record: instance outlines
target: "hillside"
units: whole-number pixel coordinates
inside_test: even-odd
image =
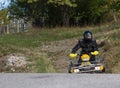
[[[90,27],[78,28],[80,27],[74,28],[62,28],[46,29],[33,31],[33,30],[26,33],[22,33],[14,34],[4,35],[0,37],[0,72],[67,72],[67,68],[70,60],[69,59],[68,55],[71,51],[72,47],[77,43],[78,39],[82,38],[82,34],[86,29],[90,29],[93,33],[94,38],[98,40],[97,41],[99,44],[102,40],[103,41],[105,42],[105,46],[99,49],[100,50],[100,54],[105,58],[105,62],[107,70],[107,72],[112,73],[120,73],[120,67],[119,69],[120,63],[120,38],[119,36],[120,32],[120,27],[119,23],[111,23],[113,24],[98,26]],[[27,64],[24,66],[19,67],[15,67],[15,65],[11,67],[6,66],[7,64],[7,58],[11,56],[20,56],[24,57]]]
[[[120,45],[119,38],[118,36],[120,32],[120,29],[116,29],[118,30],[112,30],[104,33],[104,32],[105,31],[96,33],[94,37],[97,37],[97,41],[99,44],[102,40],[103,41],[105,42],[105,46],[101,48],[99,48],[100,54],[101,56],[105,58],[105,63],[107,68],[107,72],[118,73],[120,72],[119,66],[120,64],[120,55],[119,57],[120,51],[119,53],[120,47],[119,49]],[[46,44],[43,44],[42,48],[40,49],[44,52],[48,53],[48,56],[52,58],[51,59],[54,64],[54,65],[58,72],[67,72],[67,70],[66,70],[69,64],[69,62],[70,60],[68,56],[71,51],[71,50],[76,43],[77,43],[79,38],[71,38],[69,39],[61,40],[59,41]],[[80,38],[82,38],[81,36]],[[79,51],[78,52],[79,54]]]

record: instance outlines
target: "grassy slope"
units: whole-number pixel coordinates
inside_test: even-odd
[[[101,40],[99,39],[103,39],[107,37],[109,38],[106,40],[106,44],[101,51],[103,50],[104,54],[106,54],[105,57],[109,59],[106,59],[106,62],[109,61],[109,65],[107,62],[106,66],[110,69],[107,69],[108,72],[120,73],[120,69],[119,68],[120,64],[120,54],[118,46],[119,48],[120,46],[120,42],[117,40],[120,40],[119,33],[120,35],[120,31],[117,31],[120,27],[119,23],[114,23],[116,24],[102,26],[98,27],[93,27],[79,28],[61,28],[47,29],[43,29],[39,31],[32,31],[25,33],[12,34],[0,36],[0,56],[1,58],[12,53],[20,53],[24,54],[29,58],[31,58],[28,60],[33,62],[33,64],[28,66],[30,66],[30,72],[55,72],[55,70],[49,57],[48,56],[48,55],[41,52],[39,52],[41,51],[37,48],[40,47],[42,43],[48,42],[57,41],[65,39],[76,38],[80,37],[85,29],[89,29],[94,33],[98,35],[95,35],[95,38]],[[116,32],[112,33],[105,34],[105,33],[110,31],[112,30],[116,30]],[[45,59],[48,58],[49,58],[49,59]],[[116,50],[117,48],[117,52]]]
[[[106,44],[105,49],[106,53],[105,51],[106,55],[106,64],[107,68],[110,68],[106,71],[113,73],[120,73],[120,67],[119,69],[120,63],[120,38],[119,33],[120,35],[120,30],[110,35],[110,37],[107,42],[107,46]]]

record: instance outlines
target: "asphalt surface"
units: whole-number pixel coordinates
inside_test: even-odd
[[[120,88],[120,74],[69,74],[61,73],[63,74],[52,73],[48,74],[50,73],[0,73],[0,88]]]

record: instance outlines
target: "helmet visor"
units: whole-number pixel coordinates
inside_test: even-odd
[[[85,36],[86,39],[92,39],[92,35],[89,33],[88,32]]]

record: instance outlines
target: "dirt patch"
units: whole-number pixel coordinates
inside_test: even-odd
[[[69,63],[69,59],[68,55],[70,54],[71,50],[73,47],[78,41],[78,39],[76,38],[71,38],[73,39],[69,39],[58,41],[47,43],[43,43],[43,44],[40,48],[41,52],[43,52],[47,53],[47,54],[51,59],[52,63],[53,61],[54,66],[57,71],[57,72],[66,73],[68,68]]]
[[[27,66],[27,59],[23,54],[13,53],[15,54],[11,54],[0,58],[0,72],[16,72],[25,71]]]

